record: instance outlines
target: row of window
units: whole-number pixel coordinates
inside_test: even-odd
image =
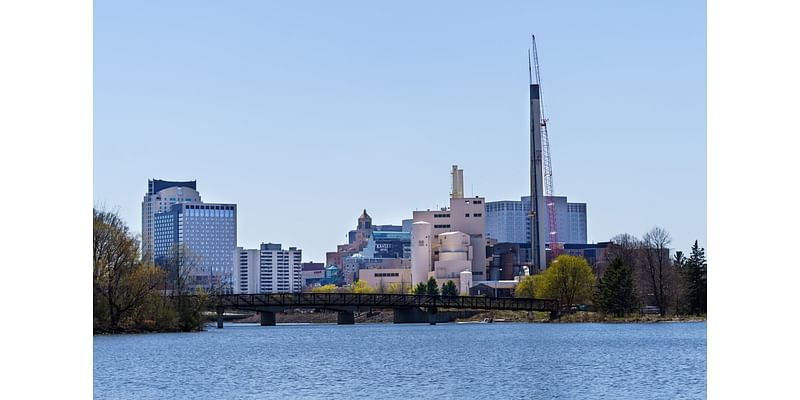
[[[439,229],[444,229],[449,228],[452,226],[449,224],[444,224],[438,225],[439,224],[435,225],[434,224],[434,228]]]

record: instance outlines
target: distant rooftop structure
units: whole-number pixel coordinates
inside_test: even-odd
[[[163,180],[153,179],[148,181],[149,185],[148,190],[148,194],[154,194],[164,189],[172,187],[187,187],[196,190],[196,180],[190,181],[169,181]]]

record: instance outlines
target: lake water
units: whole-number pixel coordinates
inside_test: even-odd
[[[256,324],[226,324],[223,330],[209,325],[206,332],[190,333],[94,336],[94,397],[105,399],[227,399],[363,398],[566,399],[702,399],[706,397],[706,322],[697,323],[605,324],[527,324],[519,323],[469,324],[362,324],[338,326],[333,324],[260,326]]]

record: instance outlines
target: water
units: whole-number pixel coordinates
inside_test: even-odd
[[[179,399],[410,398],[601,399],[701,399],[706,398],[706,323],[604,324],[496,324],[453,324],[425,325],[361,324],[342,326],[325,324],[264,327],[253,324],[226,324],[222,330],[209,326],[206,332],[190,333],[94,336],[94,397],[105,399]]]

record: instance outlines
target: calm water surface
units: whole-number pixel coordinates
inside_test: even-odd
[[[706,327],[704,323],[611,324],[455,324],[423,325],[361,324],[342,326],[324,324],[265,327],[247,324],[226,324],[224,330],[209,326],[207,332],[163,334],[94,336],[94,397],[104,399],[183,399],[410,398],[601,399],[702,399],[706,397]]]

